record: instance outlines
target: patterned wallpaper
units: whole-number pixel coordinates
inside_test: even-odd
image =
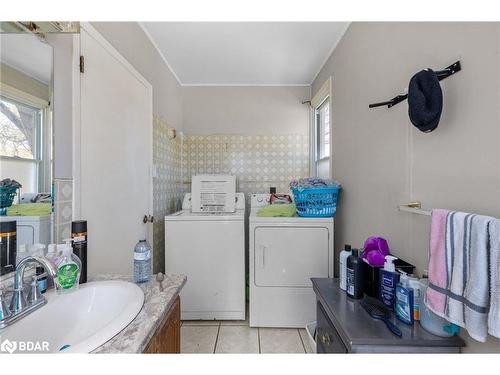
[[[247,194],[247,206],[249,203],[249,194],[257,192],[268,192],[271,186],[276,187],[278,192],[288,192],[290,179],[309,176],[309,136],[296,134],[280,135],[248,135],[226,134],[204,135],[178,135],[173,140],[168,137],[170,126],[160,118],[155,116],[153,130],[153,157],[157,170],[157,176],[153,182],[154,211],[155,221],[153,229],[154,251],[153,267],[155,272],[164,271],[164,224],[163,217],[180,209],[183,193],[190,191],[191,176],[196,173],[233,174],[237,176],[238,190]]]
[[[73,179],[65,179],[55,178],[53,181],[54,203],[54,242],[60,244],[66,239],[71,237],[72,208],[73,192]]]
[[[173,128],[159,117],[154,115],[153,124],[153,161],[156,167],[156,176],[153,180],[153,192],[154,208],[153,213],[155,220],[153,228],[154,254],[153,264],[154,272],[164,271],[165,234],[163,217],[180,209],[183,193],[190,191],[191,175],[207,173],[222,174],[233,174],[237,176],[238,190],[247,193],[247,205],[249,202],[248,195],[255,192],[268,192],[270,186],[275,186],[278,191],[289,191],[288,184],[291,179],[309,176],[309,136],[296,134],[280,135],[248,135],[226,134],[202,135],[195,134],[185,135],[178,134],[174,139],[169,139],[169,131]]]
[[[153,121],[153,162],[156,167],[157,174],[153,181],[153,215],[155,218],[153,226],[153,244],[154,248],[153,269],[154,272],[165,272],[164,267],[164,216],[177,211],[180,207],[183,193],[181,181],[181,168],[182,170],[181,158],[182,136],[178,134],[175,139],[169,139],[169,129],[173,129],[166,122],[159,117],[154,116]]]
[[[289,192],[289,183],[291,179],[309,176],[309,137],[305,135],[294,134],[282,135],[249,135],[222,134],[218,135],[185,135],[185,151],[184,172],[186,187],[188,192],[190,189],[189,184],[192,174],[209,173],[233,174],[237,176],[238,190],[249,194],[259,192],[268,192],[271,186],[276,187],[278,192]]]

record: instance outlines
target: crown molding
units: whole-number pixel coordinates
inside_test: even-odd
[[[351,24],[351,22],[349,22],[345,25],[344,29],[336,41],[333,45],[320,67],[314,76],[314,77],[310,83],[310,86],[312,86],[314,82],[317,78],[319,74],[331,56],[348,29]]]
[[[140,27],[146,35],[147,37],[154,47],[159,54],[162,59],[180,86],[183,86],[183,84],[175,72],[162,52],[154,40],[151,35],[143,24],[142,22],[138,22],[138,23]]]
[[[186,83],[181,85],[184,87],[310,87],[310,83],[287,84],[263,84],[231,83],[198,83],[200,84],[194,83]]]

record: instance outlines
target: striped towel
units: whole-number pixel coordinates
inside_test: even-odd
[[[449,212],[446,217],[445,238],[445,253],[433,254],[431,248],[430,263],[437,261],[431,258],[435,255],[444,256],[445,272],[446,287],[432,282],[440,277],[435,274],[431,275],[432,270],[429,266],[429,275],[430,283],[426,298],[426,304],[433,312],[449,321],[466,329],[471,337],[478,341],[485,342],[487,337],[487,324],[489,305],[489,253],[489,237],[488,232],[489,224],[495,218],[459,212]],[[436,294],[445,297],[444,311],[428,302],[436,299]]]
[[[491,254],[490,259],[490,285],[491,294],[490,292],[491,304],[488,319],[488,333],[500,339],[500,220],[498,219],[490,223],[489,231],[490,239],[490,250]]]

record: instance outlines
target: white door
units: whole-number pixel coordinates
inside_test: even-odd
[[[152,153],[152,87],[97,31],[87,24],[82,24],[80,54],[84,57],[84,72],[80,74],[81,96],[81,121],[79,133],[74,139],[79,143],[75,175],[77,216],[88,221],[88,274],[93,275],[105,273],[124,274],[131,274],[133,269],[133,249],[138,240],[147,236],[149,230],[143,222],[143,216],[152,213],[152,183],[151,179]]]
[[[328,277],[329,273],[329,235],[328,229],[324,227],[257,227],[255,231],[254,255],[255,283],[258,286],[291,287],[311,287],[310,277]]]

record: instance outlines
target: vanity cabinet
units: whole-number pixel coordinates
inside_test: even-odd
[[[180,328],[181,324],[180,315],[180,299],[178,296],[177,298],[164,319],[146,347],[145,353],[152,354],[163,354],[180,353]]]
[[[345,292],[340,288],[338,279],[326,278],[311,278],[313,288],[316,294],[317,331],[316,338],[317,353],[459,353],[461,348],[465,345],[464,341],[459,337],[444,338],[436,336],[424,330],[417,321],[411,326],[405,324],[392,317],[393,322],[399,327],[402,332],[401,338],[394,335],[388,330],[383,322],[371,318],[360,304],[360,300],[355,300],[347,297]]]
[[[321,305],[321,303],[317,302],[317,333],[316,337],[317,345],[317,353],[337,353],[344,354],[348,352],[346,346],[344,345],[340,336]]]

